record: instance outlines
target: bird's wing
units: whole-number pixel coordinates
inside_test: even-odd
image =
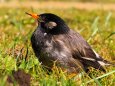
[[[83,65],[87,66],[87,67],[91,66],[97,69],[99,69],[103,71],[105,71],[103,67],[102,66],[104,63],[105,65],[107,61],[102,58],[96,53],[94,52],[90,46],[83,38],[80,34],[75,32],[71,30],[70,30],[69,34],[66,34],[65,36],[65,40],[64,38],[65,43],[67,43],[68,48],[70,48],[74,59],[78,59],[79,61],[83,63]]]

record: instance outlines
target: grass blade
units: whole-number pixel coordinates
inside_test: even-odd
[[[103,75],[96,78],[95,79],[100,79],[105,77],[111,74],[115,73],[115,70],[112,71]],[[87,82],[84,84],[87,84],[94,81],[94,79],[92,79]]]
[[[93,75],[92,77],[97,84],[98,86],[102,86],[98,79],[96,79]]]
[[[89,42],[91,39],[91,38],[95,36],[98,31],[98,27],[97,24],[98,26],[99,17],[96,17],[93,23],[91,29],[92,27],[92,32],[93,32],[87,41]]]
[[[105,39],[107,39],[114,35],[115,33],[115,32],[113,32]]]
[[[107,27],[110,19],[112,15],[112,13],[110,11],[107,17],[106,17],[104,26]]]

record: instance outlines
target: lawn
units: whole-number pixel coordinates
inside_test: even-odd
[[[62,17],[69,26],[71,28],[80,33],[89,43],[101,56],[109,61],[114,62],[115,62],[115,13],[114,11],[94,10],[93,11],[79,10],[74,8],[64,9],[42,9],[38,9],[15,8],[9,9],[11,8],[0,8],[0,82],[1,86],[12,86],[12,83],[8,83],[13,81],[8,80],[9,77],[13,79],[14,79],[13,85],[17,85],[18,84],[18,80],[17,82],[13,77],[14,71],[16,71],[20,69],[29,74],[27,78],[30,78],[30,74],[31,76],[31,83],[30,81],[31,86],[83,86],[114,86],[115,84],[115,67],[111,66],[105,67],[105,68],[107,72],[105,73],[102,72],[91,68],[91,72],[90,73],[94,78],[95,79],[91,79],[86,73],[81,74],[81,78],[78,74],[74,75],[76,76],[68,75],[62,71],[57,69],[58,68],[54,68],[53,72],[47,74],[46,70],[43,69],[40,64],[38,60],[35,56],[31,47],[31,45],[30,40],[32,32],[34,31],[37,26],[35,22],[32,18],[25,14],[25,12],[30,12],[32,11],[36,13],[40,13],[49,12],[54,13]],[[23,76],[22,81],[26,80],[24,78]],[[21,77],[21,73],[19,76]]]

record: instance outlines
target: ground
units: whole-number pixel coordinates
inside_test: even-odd
[[[68,75],[64,72],[56,68],[51,73],[47,73],[45,69],[43,69],[38,60],[35,56],[33,50],[32,51],[30,40],[32,32],[34,31],[37,26],[34,20],[29,16],[24,13],[27,12],[31,12],[40,13],[49,12],[54,13],[58,15],[62,18],[63,18],[70,28],[73,29],[81,34],[88,42],[96,52],[100,54],[103,58],[114,63],[115,63],[115,45],[114,47],[115,39],[115,9],[115,5],[111,3],[112,4],[88,3],[90,2],[85,3],[69,2],[39,2],[41,3],[33,2],[11,2],[5,3],[7,2],[1,2],[0,5],[0,58],[0,80],[1,86],[9,86],[21,84],[20,82],[25,82],[29,85],[36,86],[68,86],[78,86],[82,85],[87,86],[114,86],[115,84],[115,67],[113,66],[109,66],[104,69],[108,72],[104,73],[98,70],[95,70],[91,68],[91,72],[90,73],[94,78],[95,79],[91,79],[87,74],[82,74],[81,73],[82,77],[80,77],[76,74],[73,78],[73,75]],[[23,77],[27,77],[28,78],[23,78]]]

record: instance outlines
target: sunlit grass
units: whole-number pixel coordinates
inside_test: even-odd
[[[27,15],[24,13],[28,11],[33,11],[37,13],[51,12],[56,14],[62,17],[70,27],[81,34],[91,45],[98,53],[106,59],[112,62],[115,62],[115,24],[115,12],[99,11],[100,10],[88,12],[84,10],[79,10],[72,8],[67,10],[59,9],[33,9],[18,8],[14,9],[4,8],[0,8],[0,59],[0,80],[1,86],[9,86],[9,84],[7,81],[8,74],[9,76],[13,70],[24,69],[24,71],[32,75],[31,82],[32,86],[34,85],[43,86],[74,86],[78,85],[87,86],[97,86],[95,85],[104,86],[114,86],[115,84],[115,67],[109,66],[111,67],[106,67],[107,73],[104,73],[97,70],[92,70],[91,73],[92,74],[94,79],[93,80],[85,73],[80,77],[77,76],[69,78],[67,74],[60,70],[55,69],[52,73],[48,74],[41,66],[34,54],[31,47],[30,38],[32,33],[35,29],[37,26],[33,19],[32,19]]]

